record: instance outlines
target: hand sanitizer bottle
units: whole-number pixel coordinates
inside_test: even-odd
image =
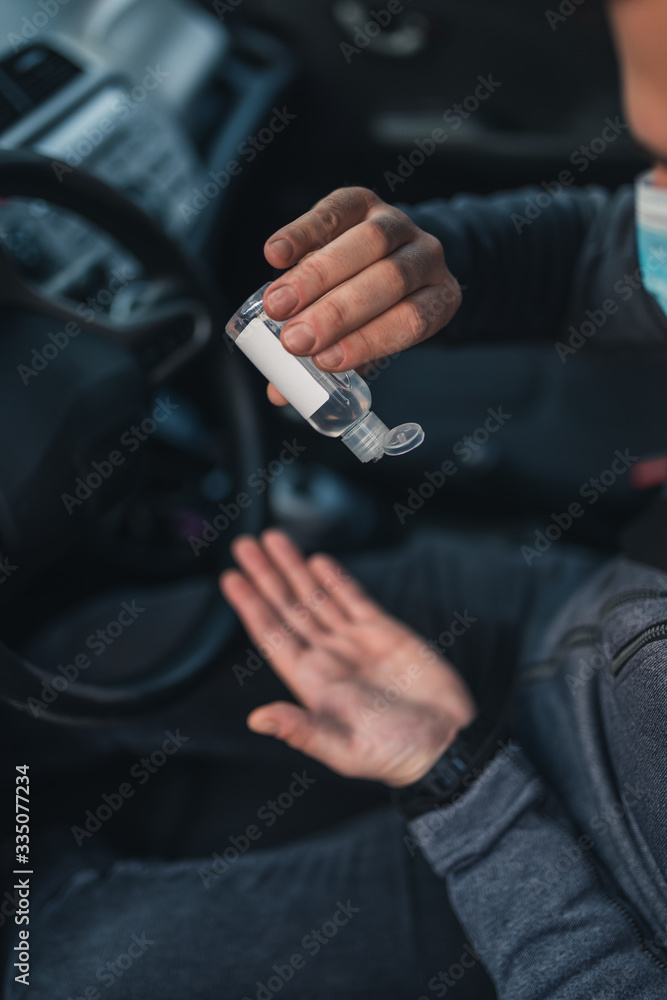
[[[424,432],[418,423],[404,423],[391,430],[371,411],[371,395],[369,387],[355,371],[334,374],[320,371],[309,357],[296,357],[285,350],[279,338],[283,323],[270,319],[263,309],[262,299],[268,283],[247,300],[227,323],[226,330],[233,342],[316,430],[329,437],[340,437],[362,462],[377,461],[384,455],[402,455],[419,446],[424,441]]]

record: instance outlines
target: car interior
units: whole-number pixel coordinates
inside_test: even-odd
[[[413,0],[377,35],[363,31],[380,5],[351,0],[5,0],[0,11],[0,411],[0,669],[2,772],[7,780],[25,757],[40,788],[32,816],[33,832],[73,820],[107,779],[109,788],[136,758],[137,733],[156,745],[169,726],[195,732],[202,698],[219,720],[216,751],[219,757],[254,705],[248,639],[217,588],[218,574],[231,564],[230,541],[239,534],[279,525],[309,552],[321,550],[341,555],[393,545],[432,525],[527,541],[576,496],[585,469],[606,467],[619,440],[649,463],[662,460],[664,408],[662,358],[580,355],[564,363],[552,349],[522,345],[443,348],[435,339],[366,373],[376,410],[385,422],[420,421],[426,442],[406,457],[362,464],[337,441],[318,436],[290,407],[275,409],[266,398],[265,381],[223,334],[226,321],[252,292],[277,275],[262,258],[265,239],[334,188],[360,184],[399,204],[548,183],[569,165],[578,184],[628,184],[647,161],[625,131],[598,154],[590,140],[622,115],[613,48],[601,9],[585,5],[550,28],[535,0]],[[277,781],[244,758],[227,767],[182,755],[104,833],[122,856],[186,857],[215,850],[218,817],[244,808],[234,790]],[[567,538],[612,553],[624,526],[657,495],[658,484],[648,477],[620,477]],[[305,812],[296,810],[263,843],[278,842],[368,808],[385,792],[328,773]],[[513,415],[503,434],[476,440],[455,478],[414,516],[397,517],[395,505],[486,419],[489,398]],[[397,170],[417,140],[489,75],[503,85],[415,170]],[[616,410],[620,385],[636,404]],[[276,774],[293,762],[276,754]]]

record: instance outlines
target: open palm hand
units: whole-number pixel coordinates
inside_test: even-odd
[[[246,536],[236,540],[232,550],[240,570],[229,570],[221,577],[222,592],[238,613],[248,633],[299,703],[277,702],[254,710],[247,721],[251,729],[262,734],[273,735],[346,776],[374,779],[396,787],[414,782],[427,772],[453,740],[459,730],[470,723],[476,714],[473,699],[455,669],[420,637],[381,609],[333,558],[317,554],[306,560],[285,534],[270,529],[258,540]]]

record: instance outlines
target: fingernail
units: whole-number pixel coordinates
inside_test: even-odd
[[[333,368],[338,366],[342,363],[344,356],[343,349],[337,344],[316,355],[314,358],[315,363],[325,368]]]
[[[292,351],[300,355],[305,354],[313,348],[315,344],[315,335],[312,329],[306,323],[299,323],[288,328],[283,334],[283,340],[285,345]]]
[[[284,314],[288,314],[296,305],[298,301],[298,297],[294,288],[288,284],[268,293],[266,304],[271,312]]]
[[[289,241],[280,237],[279,239],[269,243],[268,245],[277,255],[282,261],[288,261],[292,255],[292,247]]]

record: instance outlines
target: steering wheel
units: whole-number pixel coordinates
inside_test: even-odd
[[[225,309],[209,276],[143,211],[104,182],[88,174],[29,151],[0,151],[0,196],[40,199],[71,212],[102,230],[133,255],[143,267],[146,280],[169,290],[169,299],[123,325],[47,294],[24,280],[3,250],[0,254],[0,299],[4,320],[0,346],[0,397],[7,408],[0,448],[0,571],[19,568],[5,580],[0,597],[41,573],[53,559],[64,556],[133,485],[136,462],[125,456],[105,482],[106,460],[126,429],[148,418],[148,405],[158,386],[223,334]],[[77,677],[69,680],[23,658],[0,641],[0,698],[27,712],[30,699],[41,699],[46,681],[58,695],[39,717],[71,723],[111,724],[157,708],[181,695],[203,672],[236,631],[236,618],[212,585],[211,598],[185,642],[149,669],[110,683],[89,683]],[[251,389],[237,355],[228,352],[220,366],[220,406],[229,438],[237,483],[242,484],[261,463],[260,433]],[[46,342],[54,321],[77,341],[76,351],[61,350],[57,361],[27,383],[17,375],[28,348]],[[100,483],[73,517],[58,499],[72,493],[76,479],[88,477],[94,468]],[[257,531],[264,515],[259,501],[241,511],[233,532]],[[226,563],[230,534],[220,541],[216,569]]]

